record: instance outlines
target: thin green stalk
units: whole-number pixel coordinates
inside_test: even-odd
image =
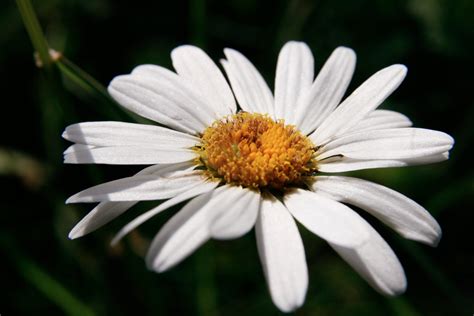
[[[40,25],[30,0],[16,0],[17,5],[19,9],[23,22],[27,31],[29,35],[33,46],[38,55],[42,65],[46,69],[50,68],[52,61],[51,57],[49,53],[49,47],[46,39]]]
[[[61,56],[56,62],[57,65],[62,74],[68,77],[72,81],[81,87],[85,90],[90,91],[96,93],[109,102],[115,103],[111,98],[104,86],[100,83],[94,78],[69,60],[65,56]]]
[[[100,101],[105,107],[96,107],[94,108],[109,119],[119,120],[119,121],[124,119],[124,115],[135,122],[148,124],[148,121],[120,107],[111,97],[103,85],[89,74],[64,56],[60,55],[55,61],[55,62],[61,74],[68,80],[88,95],[89,95]]]
[[[49,47],[30,0],[16,0],[23,22],[31,40],[33,46],[37,53],[41,67],[50,70],[52,65],[56,65],[62,75],[66,78],[81,90],[98,99],[107,106],[97,108],[102,114],[111,119],[121,120],[123,118],[120,109],[115,102],[109,95],[105,87],[95,79],[76,65],[59,53],[56,54],[54,58],[51,56]],[[126,111],[123,111],[128,117],[137,122],[145,123],[146,121]],[[57,80],[57,76],[49,76],[46,80]],[[47,74],[51,75],[52,72],[48,71]]]

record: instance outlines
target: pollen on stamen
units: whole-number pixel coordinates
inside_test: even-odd
[[[302,184],[305,176],[312,174],[316,169],[313,143],[293,126],[284,124],[283,120],[275,121],[266,115],[243,112],[216,121],[205,130],[201,138],[201,145],[195,149],[199,156],[195,163],[202,165],[210,177],[223,179],[227,183],[241,185],[245,187],[282,189],[286,186]]]

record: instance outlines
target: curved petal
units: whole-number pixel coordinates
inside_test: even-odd
[[[390,160],[422,158],[426,156],[430,156],[444,153],[452,148],[454,141],[452,137],[445,133],[432,130],[416,128],[390,129],[365,131],[347,135],[334,140],[319,149],[316,154],[318,160],[320,160],[335,156],[341,156],[356,159],[364,159],[381,160],[386,159]]]
[[[75,144],[70,146],[63,152],[64,157],[65,156],[68,154],[74,153],[82,151],[89,151],[95,148],[99,148],[98,147],[90,145],[79,144]]]
[[[278,119],[284,119],[287,124],[292,124],[296,104],[301,95],[305,93],[311,86],[314,76],[314,60],[310,49],[305,43],[301,42],[290,41],[284,45],[279,54],[277,65],[275,83],[275,117]]]
[[[352,49],[344,47],[338,47],[333,52],[320,71],[311,87],[297,102],[295,118],[294,123],[302,133],[308,134],[316,129],[334,110],[341,100],[351,80],[355,67],[356,61],[356,57],[355,53]]]
[[[436,247],[441,237],[441,228],[434,218],[421,206],[412,200],[401,194],[384,186],[367,181],[355,178],[339,176],[320,176],[315,178],[312,188],[315,192],[324,194],[335,200],[353,205],[365,210],[392,228],[404,237],[410,239],[431,245]]]
[[[132,147],[161,148],[165,146],[177,148],[190,148],[199,143],[199,138],[183,133],[158,126],[140,124],[117,122],[85,122],[68,126],[62,135],[65,139],[75,143],[103,147],[127,146]]]
[[[124,107],[144,117],[148,118],[177,130],[192,134],[201,132],[216,119],[212,109],[208,106],[199,94],[181,78],[176,74],[162,67],[151,65],[143,65],[135,68],[131,75],[124,75],[115,77],[109,85],[108,90],[112,97]]]
[[[74,227],[71,231],[68,236],[71,239],[79,238],[101,227],[114,219],[138,203],[135,201],[131,202],[101,202],[78,223]],[[135,175],[148,175],[153,174],[156,176],[165,176],[171,174],[176,171],[187,169],[194,166],[187,163],[180,163],[182,164],[162,165],[156,165],[145,168]]]
[[[210,234],[208,222],[208,215],[205,206],[212,200],[212,191],[195,198],[188,203],[165,224],[153,240],[148,250],[146,257],[146,262],[149,269],[158,272],[162,272],[176,265],[190,254],[210,238]]]
[[[284,202],[291,214],[304,226],[309,230],[320,237],[332,243],[340,245],[353,247],[362,244],[368,240],[369,234],[366,228],[366,222],[355,212],[346,206],[338,202],[332,200],[322,195],[319,195],[313,192],[301,189],[296,189],[284,195]]]
[[[232,186],[226,186],[228,187],[225,191],[228,196],[226,199],[229,207],[221,210],[215,214],[210,227],[212,237],[218,239],[231,239],[240,237],[247,233],[254,227],[260,205],[260,194],[254,191],[244,188]]]
[[[171,207],[196,196],[209,192],[216,188],[219,182],[205,182],[201,184],[196,186],[195,186],[184,192],[164,202],[158,206],[144,213],[137,217],[133,220],[126,224],[114,237],[111,242],[111,245],[115,245],[125,236],[133,230],[154,216]]]
[[[295,222],[290,214],[281,202],[272,197],[262,199],[261,208],[256,225],[256,232],[258,251],[271,296],[274,303],[281,311],[286,312],[293,311],[302,305],[305,299],[308,285],[308,273],[303,243]]]
[[[228,233],[235,233],[235,230],[223,231],[216,231],[217,226],[213,226],[222,219],[222,214],[229,212],[235,212],[234,208],[244,209],[246,205],[240,203],[239,199],[248,192],[237,187],[223,186],[217,189],[199,196],[190,201],[187,205],[166,223],[154,239],[147,255],[147,264],[150,269],[161,272],[173,266],[185,258],[204,242],[213,236],[214,233]],[[241,231],[249,229],[238,223],[231,223],[237,225],[237,230]]]
[[[174,49],[171,54],[173,65],[179,75],[191,81],[194,86],[198,89],[218,116],[222,117],[236,113],[236,104],[231,90],[224,76],[217,66],[204,51],[197,47],[189,45],[183,45]]]
[[[226,49],[224,50],[227,60],[223,65],[232,87],[235,96],[241,108],[246,111],[251,112],[255,112],[264,114],[268,114],[272,117],[274,117],[274,107],[272,94],[267,84],[253,64],[244,56],[240,53],[232,49]]]
[[[377,107],[398,87],[405,77],[407,70],[405,66],[396,64],[383,69],[374,74],[368,79],[347,98],[326,118],[310,137],[315,144],[319,145],[323,145],[335,137],[340,135],[349,130],[358,123],[368,114]]]
[[[318,162],[318,171],[320,172],[335,173],[352,171],[378,168],[401,167],[434,163],[446,160],[449,158],[449,152],[443,152],[445,153],[431,155],[412,159],[388,160],[379,160],[375,159],[373,160],[369,159],[369,160],[354,159],[346,157],[334,158],[324,160]]]
[[[398,112],[387,110],[374,110],[373,112],[369,113],[367,117],[362,120],[350,130],[346,133],[350,133],[364,131],[379,129],[389,129],[396,128],[409,127],[413,125],[409,118],[402,114]]]
[[[370,233],[370,237],[368,241],[362,245],[352,248],[329,243],[332,248],[348,263],[376,290],[380,293],[386,295],[393,296],[401,294],[406,290],[407,283],[404,271],[402,266],[392,249],[374,229],[367,223],[367,228]]]
[[[156,145],[151,148],[145,147],[122,146],[118,147],[97,147],[85,146],[81,144],[76,144],[69,147],[64,153],[64,163],[75,164],[86,164],[90,163],[99,164],[128,165],[170,164],[181,162],[190,161],[196,158],[196,154],[193,150],[184,148],[179,148],[174,145]]]
[[[134,202],[102,202],[100,203],[75,225],[68,235],[68,238],[75,239],[83,236],[98,229],[122,214],[139,202],[132,201]]]
[[[70,197],[66,202],[67,203],[93,202],[108,201],[131,201],[154,200],[165,199],[173,197],[189,189],[206,181],[206,180],[200,173],[193,171],[178,171],[166,176],[146,175],[138,175],[108,182],[86,189]]]

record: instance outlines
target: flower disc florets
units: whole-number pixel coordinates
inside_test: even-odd
[[[246,187],[261,188],[265,187],[279,189],[289,185],[297,185],[302,183],[304,177],[309,175],[316,170],[315,163],[313,158],[314,146],[311,141],[293,126],[284,124],[283,120],[275,121],[266,115],[241,112],[221,120],[217,120],[205,130],[201,138],[202,144],[197,150],[199,154],[199,163],[203,165],[212,177],[221,178],[226,182]]]

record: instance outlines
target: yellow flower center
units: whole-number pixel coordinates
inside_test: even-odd
[[[205,130],[201,138],[201,145],[195,149],[199,155],[197,163],[203,166],[210,177],[223,179],[227,183],[256,188],[269,188],[280,189],[289,185],[298,185],[302,183],[304,177],[309,175],[316,170],[315,162],[313,158],[314,146],[310,140],[293,126],[284,124],[283,120],[275,121],[266,115],[241,112],[221,120],[217,120]]]

